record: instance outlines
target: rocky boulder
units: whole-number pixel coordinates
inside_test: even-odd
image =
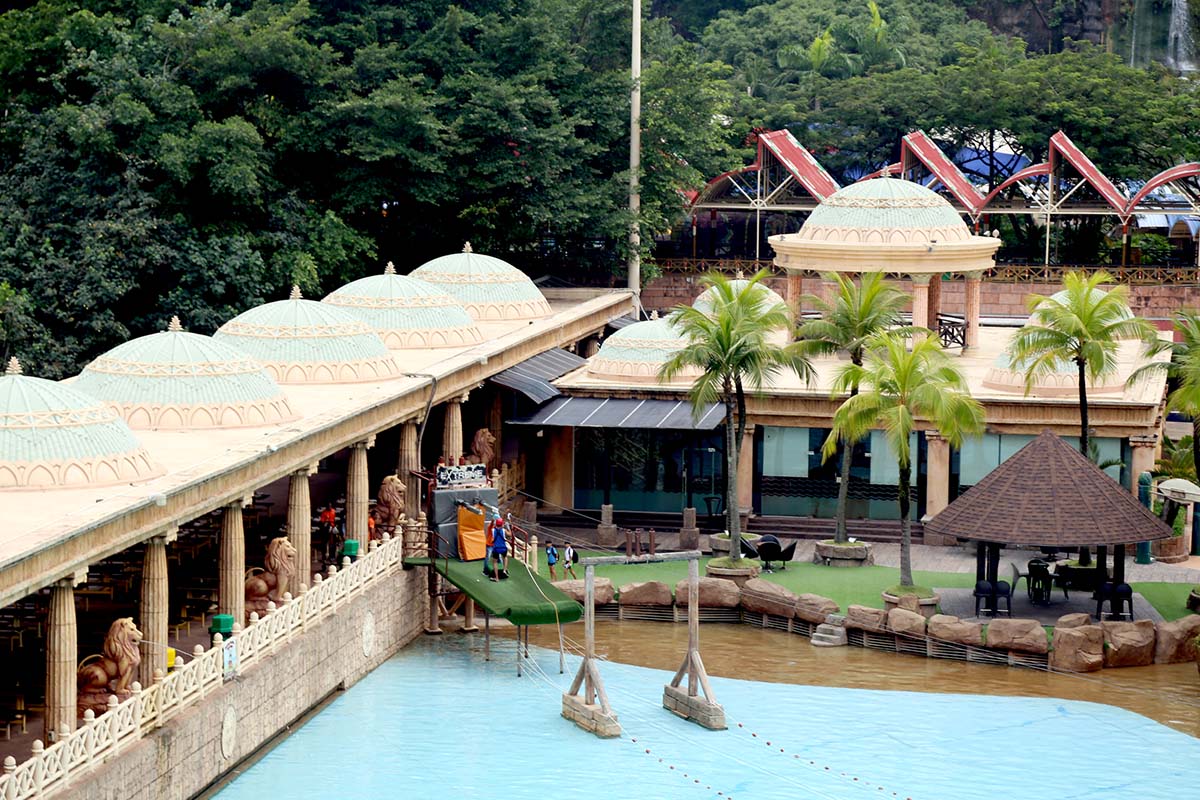
[[[901,608],[894,608],[887,612],[887,625],[889,629],[898,634],[917,637],[924,637],[926,633],[926,619],[921,613]]]
[[[769,614],[790,619],[794,615],[796,603],[798,599],[796,595],[784,587],[772,582],[758,578],[749,579],[741,588],[741,604],[744,609],[751,612]]]
[[[913,594],[906,594],[898,597],[897,602],[897,608],[914,612],[919,613],[921,609],[919,597]]]
[[[1104,634],[1099,625],[1056,626],[1053,637],[1053,649],[1050,655],[1049,664],[1052,669],[1081,673],[1100,670],[1104,665]],[[1085,614],[1074,614],[1069,617],[1088,616]]]
[[[1036,620],[1022,619],[995,619],[987,625],[986,636],[986,646],[993,649],[1006,650],[1037,654],[1047,653],[1049,648],[1045,629]]]
[[[938,640],[972,646],[981,646],[983,642],[983,627],[981,623],[975,622],[965,622],[954,616],[938,614],[928,619],[927,632],[929,637]]]
[[[1092,625],[1092,618],[1090,614],[1084,613],[1072,613],[1061,616],[1055,624],[1055,628],[1071,628]]]
[[[736,608],[740,601],[740,588],[732,581],[718,578],[700,577],[699,582],[698,601],[701,608]],[[688,600],[688,579],[683,579],[676,584],[675,589],[676,604],[686,607]]]
[[[1153,620],[1139,620],[1131,622],[1101,622],[1105,645],[1104,654],[1104,667],[1144,666],[1153,663],[1155,652],[1156,629]]]
[[[1195,660],[1197,653],[1193,642],[1200,633],[1200,615],[1193,614],[1176,621],[1159,623],[1157,627],[1154,663],[1179,663]]]
[[[885,610],[858,605],[850,605],[847,610],[845,624],[846,629],[858,629],[868,631],[886,631],[887,612]]]
[[[795,607],[795,616],[810,623],[819,624],[825,623],[828,614],[839,612],[839,605],[832,600],[815,594],[805,593],[798,596]]]
[[[626,605],[671,606],[673,601],[670,587],[665,583],[657,581],[631,583],[621,586],[619,592],[619,604]],[[685,588],[683,600],[686,604],[687,589]]]
[[[595,604],[598,606],[612,603],[614,599],[614,589],[611,579],[596,577],[594,581]],[[581,604],[585,602],[585,580],[569,580],[554,582],[553,585]]]

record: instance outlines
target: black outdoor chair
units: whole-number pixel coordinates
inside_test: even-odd
[[[772,572],[771,562],[781,562],[781,569],[786,569],[786,562],[791,560],[795,552],[796,545],[795,541],[786,548],[781,547],[779,540],[774,535],[766,534],[761,537],[756,548],[757,552],[755,556],[763,562],[765,572]]]
[[[1043,605],[1048,605],[1050,601],[1052,585],[1053,585],[1048,563],[1039,559],[1033,559],[1028,564],[1028,579],[1029,598],[1032,603]]]
[[[1102,619],[1103,606],[1106,601],[1110,602],[1110,608],[1113,618],[1120,619],[1127,613],[1130,620],[1134,618],[1132,606],[1132,588],[1129,584],[1125,583],[1115,585],[1110,582],[1106,582],[1094,592],[1093,597],[1097,602],[1097,608],[1096,615],[1097,619]]]
[[[1007,617],[1012,618],[1011,602],[1012,592],[1012,588],[1008,582],[1003,580],[997,580],[994,585],[994,590],[996,598],[995,607],[995,614],[999,614],[999,600],[1004,599],[1006,606]]]
[[[980,607],[981,603],[989,603],[994,591],[994,588],[990,581],[982,580],[976,582],[973,594],[975,599],[975,615],[977,618],[980,614]]]

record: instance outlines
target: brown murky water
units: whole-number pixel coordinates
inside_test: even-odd
[[[818,648],[799,635],[730,624],[708,624],[701,627],[701,653],[710,675],[772,682],[868,689],[1062,698],[1115,705],[1144,715],[1200,739],[1200,678],[1195,663],[1109,670],[1078,676],[879,652],[858,647]],[[596,621],[597,654],[614,661],[670,671],[677,669],[687,646],[687,626],[681,624],[622,621]],[[557,649],[557,637],[553,626],[540,626],[530,630],[530,643]],[[583,624],[572,624],[563,629],[570,642],[582,646]],[[502,634],[512,636],[512,628],[504,628]]]

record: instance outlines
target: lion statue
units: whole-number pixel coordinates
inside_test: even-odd
[[[77,704],[80,717],[89,707],[97,716],[106,710],[108,697],[114,694],[121,702],[131,695],[130,686],[141,660],[139,646],[143,636],[131,617],[123,617],[116,620],[111,624],[103,645],[103,654],[92,654],[81,662],[77,671]]]
[[[392,474],[385,477],[379,489],[375,509],[375,513],[380,529],[393,532],[404,519],[406,488],[404,482],[396,475]]]
[[[491,465],[495,455],[495,446],[496,438],[488,428],[479,428],[473,437],[471,449],[472,453],[468,459],[468,463],[475,464]]]
[[[280,603],[284,594],[290,591],[292,579],[295,572],[296,549],[287,537],[277,537],[268,544],[264,561],[265,569],[255,568],[247,571],[245,585],[245,624],[249,623],[249,617],[252,612],[257,612],[260,617],[266,615],[268,602]]]

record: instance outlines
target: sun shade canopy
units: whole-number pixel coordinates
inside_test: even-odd
[[[576,355],[561,349],[556,349],[539,354],[493,376],[490,380],[495,383],[520,392],[535,402],[541,403],[561,395],[560,391],[549,382],[585,364],[586,360]]]
[[[709,430],[716,428],[723,421],[724,413],[720,404],[708,404],[696,418],[692,406],[687,400],[654,400],[560,397],[551,401],[527,418],[510,420],[510,424],[552,426],[646,429]]]

